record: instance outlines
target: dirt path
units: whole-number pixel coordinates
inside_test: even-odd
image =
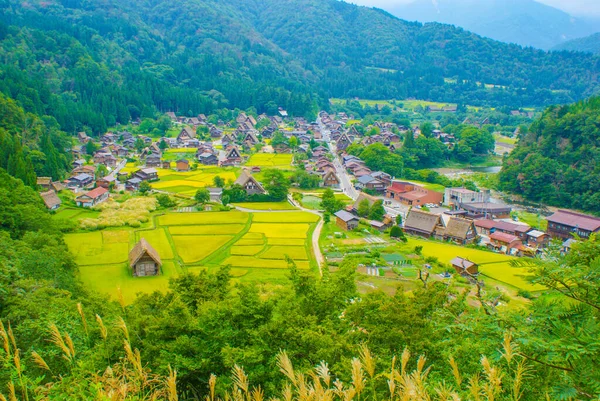
[[[312,246],[314,254],[317,264],[319,268],[319,273],[322,277],[322,268],[325,262],[325,259],[320,249],[319,240],[322,229],[324,225],[323,218],[322,214],[316,211],[305,208],[301,206],[293,199],[291,195],[288,195],[288,200],[292,205],[296,207],[301,211],[311,213],[319,216],[319,220],[315,229],[313,232],[311,240],[312,240]],[[259,210],[251,209],[235,206],[237,210],[250,213],[275,213],[292,212],[295,210]]]

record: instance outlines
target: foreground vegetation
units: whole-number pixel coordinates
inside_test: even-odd
[[[168,289],[141,295],[128,304],[120,291],[113,302],[80,281],[77,266],[63,239],[60,219],[51,219],[37,194],[0,170],[0,215],[12,217],[0,219],[0,319],[4,322],[0,334],[0,390],[6,399],[152,399],[193,399],[234,397],[251,398],[252,386],[260,387],[257,397],[292,394],[329,393],[319,398],[388,399],[391,382],[393,393],[421,400],[457,398],[489,400],[594,400],[600,395],[598,370],[593,368],[599,356],[595,341],[600,335],[597,322],[600,308],[597,262],[600,258],[600,241],[595,237],[574,246],[574,251],[565,257],[555,252],[547,262],[531,260],[532,283],[547,288],[520,309],[497,309],[496,293],[483,289],[474,303],[466,290],[436,280],[425,286],[415,286],[409,295],[399,290],[393,297],[377,291],[359,296],[355,283],[356,265],[351,261],[340,263],[334,273],[321,277],[288,261],[286,285],[273,287],[231,280],[233,270],[225,264],[212,270],[199,269],[171,277]],[[161,215],[163,224],[183,237],[189,236],[183,213]],[[127,236],[119,231],[85,234],[101,236],[105,245],[118,249]],[[252,241],[256,234],[275,233],[269,212],[255,223],[260,226],[244,239]],[[321,377],[327,377],[321,361],[328,361],[330,382],[318,382],[308,373],[318,366]],[[286,234],[291,224],[306,224],[302,213],[284,211],[294,223],[281,224]],[[399,371],[386,378],[378,374],[391,369],[393,362]],[[326,392],[338,380],[345,383],[336,393]],[[244,224],[242,212],[230,224]],[[214,221],[213,214],[206,214],[208,226]],[[294,368],[286,359],[280,350],[285,350]],[[211,374],[221,377],[215,385]],[[291,391],[284,386],[289,379]]]

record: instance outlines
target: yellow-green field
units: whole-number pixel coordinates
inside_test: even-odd
[[[138,292],[164,291],[168,286],[168,279],[188,271],[197,272],[204,267],[213,272],[221,266],[231,265],[233,279],[240,281],[258,281],[271,285],[280,285],[287,281],[287,257],[291,258],[300,269],[316,268],[309,235],[318,220],[317,215],[298,211],[244,213],[239,211],[221,212],[167,213],[153,217],[151,228],[109,230],[66,234],[65,239],[79,266],[82,280],[91,288],[115,296],[119,287],[127,302],[132,302]],[[128,253],[140,238],[146,239],[156,250],[163,261],[162,275],[155,277],[132,277],[128,262]]]
[[[249,158],[246,165],[251,166],[255,166],[269,168],[291,168],[293,158],[293,154],[284,154],[256,153]]]
[[[518,288],[530,291],[538,291],[543,290],[543,286],[531,284],[527,280],[529,274],[525,268],[516,268],[510,266],[510,262],[516,258],[510,256],[444,243],[414,238],[410,237],[405,247],[412,250],[417,245],[423,246],[422,252],[424,256],[429,256],[436,257],[441,263],[448,264],[455,257],[459,256],[470,260],[480,265],[479,269],[480,273],[495,280],[509,285]]]
[[[371,107],[380,107],[388,106],[393,109],[398,107],[399,109],[401,104],[405,110],[414,110],[418,105],[424,108],[428,106],[442,107],[451,106],[456,106],[456,103],[444,103],[431,101],[410,99],[404,100],[397,100],[395,105],[389,101],[385,100],[377,100],[359,99],[358,101],[363,107],[367,105]],[[344,104],[346,101],[346,99],[333,98],[329,100],[333,104]]]
[[[281,202],[267,202],[269,203],[261,202],[254,202],[236,203],[232,205],[237,206],[244,208],[255,210],[296,210],[296,208],[287,201]]]
[[[159,178],[159,181],[153,182],[152,187],[158,190],[190,196],[193,196],[199,188],[214,186],[214,179],[217,175],[226,181],[224,182],[235,181],[241,169],[233,167],[224,168],[211,166],[199,166],[197,170],[185,172],[179,172],[174,170],[164,169],[157,169]]]

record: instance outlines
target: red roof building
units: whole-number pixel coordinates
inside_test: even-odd
[[[581,238],[587,239],[591,234],[600,232],[600,218],[566,210],[558,210],[557,212],[547,218],[548,224],[548,234],[555,238],[567,239],[572,238],[573,234],[577,234]]]
[[[404,204],[412,206],[424,205],[429,203],[440,204],[443,199],[443,194],[438,192],[432,191],[411,183],[398,181],[394,181],[391,186],[387,188],[385,196],[390,199],[396,200]]]

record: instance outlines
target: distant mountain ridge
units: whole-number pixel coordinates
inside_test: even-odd
[[[255,109],[259,112],[272,112],[283,106],[292,116],[312,116],[332,98],[402,99],[415,98],[474,105],[508,106],[515,108],[573,102],[600,92],[600,58],[585,53],[547,52],[486,39],[463,29],[437,23],[425,24],[403,21],[382,10],[358,6],[335,0],[153,0],[5,0],[0,2],[0,92],[13,99],[27,112],[54,117],[63,131],[74,133],[88,128],[94,133],[100,133],[120,122],[124,123],[160,112],[173,111],[185,115],[209,114],[225,108]]]
[[[573,17],[558,9],[530,0],[417,0],[412,3],[388,7],[390,12],[400,18],[411,21],[447,23],[458,26],[483,36],[508,43],[513,43],[548,50],[562,43],[600,31],[600,21],[588,21]]]
[[[558,50],[575,51],[591,53],[596,54],[600,54],[600,33],[596,33],[586,37],[576,39],[566,42],[554,47],[553,50]]]

